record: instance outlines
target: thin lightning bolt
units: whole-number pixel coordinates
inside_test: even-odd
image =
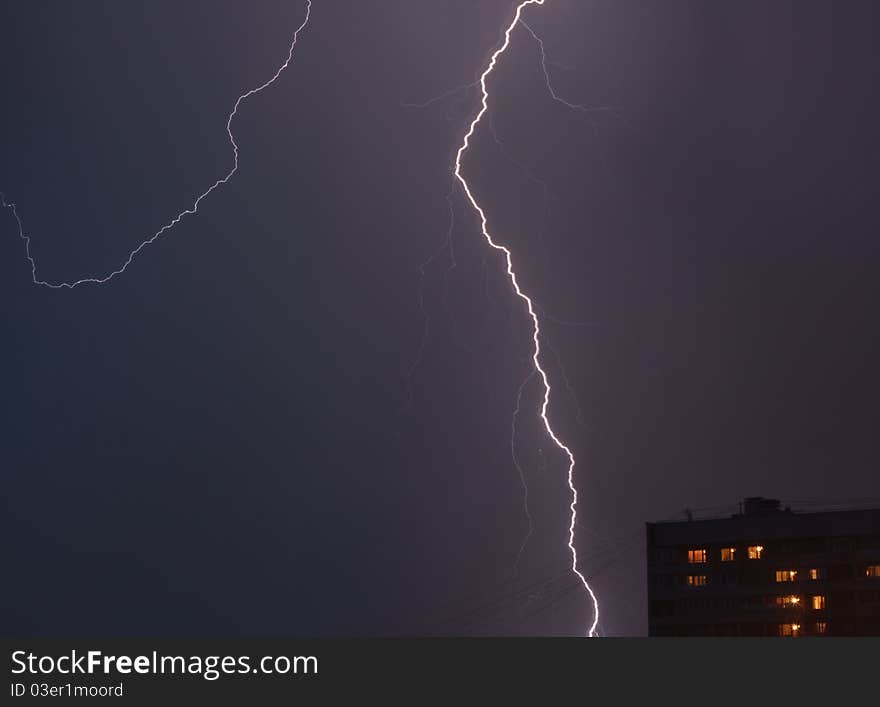
[[[553,87],[548,65],[552,63],[548,59],[543,40],[537,34],[525,21],[521,20],[519,22],[535,40],[539,45],[541,56],[541,64],[547,88],[553,100],[571,109],[579,111],[586,114],[598,112],[608,112],[617,113],[615,108],[607,106],[591,106],[584,104],[579,104],[570,102],[558,95]]]
[[[583,411],[576,391],[571,382],[567,374],[561,358],[555,347],[553,347],[549,339],[545,336],[543,337],[546,345],[553,355],[556,361],[557,368],[569,395],[571,401],[575,409],[577,422],[582,427],[586,426],[583,415]]]
[[[454,205],[452,199],[454,188],[454,183],[446,196],[449,218],[445,239],[438,249],[419,266],[419,276],[418,293],[419,307],[422,318],[422,333],[415,357],[405,375],[405,386],[406,400],[400,412],[405,412],[412,408],[414,398],[413,383],[413,378],[422,361],[430,333],[430,327],[431,319],[426,307],[424,293],[425,280],[428,268],[443,252],[448,252],[450,262],[444,274],[444,280],[448,282],[448,274],[456,265],[452,236],[454,228]],[[446,297],[446,292],[444,292],[444,305],[447,311],[451,315]]]
[[[523,489],[523,506],[524,514],[528,522],[528,530],[522,541],[516,557],[513,571],[516,575],[522,555],[534,531],[534,525],[529,505],[528,485],[516,451],[516,424],[520,409],[523,392],[528,383],[535,377],[535,371],[531,371],[527,377],[523,380],[518,390],[515,409],[511,421],[511,440],[510,444],[512,459],[519,476]]]
[[[462,174],[462,158],[469,148],[471,139],[484,114],[488,111],[488,95],[487,80],[499,58],[509,46],[512,32],[518,22],[525,7],[532,5],[543,5],[545,0],[525,0],[517,5],[513,18],[505,30],[503,41],[491,56],[488,65],[479,78],[481,93],[481,107],[472,121],[456,154],[454,174],[461,184],[467,198],[479,218],[482,234],[491,248],[503,252],[506,262],[506,271],[516,295],[524,301],[533,324],[533,334],[534,352],[532,358],[535,369],[542,381],[544,392],[540,415],[549,436],[569,460],[567,478],[571,496],[568,546],[572,557],[571,569],[578,578],[592,601],[593,617],[587,635],[591,637],[595,635],[599,619],[599,606],[595,594],[578,567],[578,557],[574,542],[575,527],[577,523],[577,491],[573,482],[575,459],[573,453],[559,438],[554,431],[547,416],[551,389],[548,377],[541,364],[540,323],[531,299],[520,287],[513,266],[511,250],[495,242],[488,229],[486,214],[475,198],[467,181]]]
[[[449,219],[445,243],[443,247],[449,254],[449,262],[447,267],[443,272],[443,283],[442,304],[451,328],[451,337],[455,346],[473,356],[476,352],[468,345],[460,340],[458,328],[458,322],[449,303],[450,277],[458,265],[456,258],[453,236],[455,225],[455,206],[453,198],[455,190],[455,183],[445,197],[447,203]]]
[[[204,192],[196,198],[192,206],[181,212],[151,236],[139,244],[128,256],[124,263],[117,269],[102,277],[86,277],[70,282],[51,283],[37,278],[35,261],[30,252],[30,237],[25,235],[23,225],[14,203],[7,202],[4,194],[0,192],[0,206],[11,209],[18,225],[19,236],[25,243],[26,256],[31,265],[32,279],[34,284],[54,289],[66,288],[71,289],[83,284],[104,284],[116,276],[122,274],[140,252],[178,224],[184,216],[195,214],[201,202],[219,187],[227,183],[237,171],[239,166],[239,147],[235,140],[231,127],[233,121],[242,102],[273,84],[292,61],[294,52],[300,33],[309,22],[312,4],[312,0],[306,0],[305,18],[293,34],[287,57],[271,78],[264,83],[247,91],[237,98],[226,122],[226,131],[233,150],[234,158],[233,166],[225,176],[219,179]]]
[[[491,112],[487,118],[487,126],[500,152],[508,161],[519,169],[528,180],[540,186],[542,190],[544,198],[544,217],[546,222],[549,223],[550,213],[550,203],[553,197],[547,182],[539,177],[526,165],[511,154],[499,136],[495,127]]]
[[[438,95],[421,102],[401,102],[401,107],[406,108],[425,108],[454,95],[471,89],[477,86],[479,82],[475,81],[448,90]]]

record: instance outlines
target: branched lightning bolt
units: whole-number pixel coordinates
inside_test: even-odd
[[[271,78],[262,84],[243,93],[236,100],[226,122],[226,131],[233,150],[233,166],[227,174],[213,183],[209,188],[196,198],[191,207],[183,211],[132,250],[122,265],[103,277],[86,277],[70,282],[51,283],[37,278],[35,261],[30,252],[30,237],[25,235],[23,225],[14,203],[6,201],[5,195],[0,192],[0,206],[11,209],[18,225],[19,236],[25,243],[25,254],[31,266],[33,284],[39,285],[54,289],[66,288],[71,289],[83,284],[102,284],[123,273],[140,252],[178,224],[184,216],[195,214],[204,199],[222,185],[226,184],[238,170],[239,162],[239,147],[235,140],[231,127],[233,121],[242,102],[273,84],[292,61],[299,35],[309,22],[312,4],[312,0],[306,0],[305,18],[293,34],[287,57]]]
[[[524,301],[533,324],[533,339],[534,347],[532,359],[536,371],[542,382],[544,392],[540,415],[549,436],[568,459],[567,481],[571,495],[568,545],[572,559],[571,569],[580,581],[592,601],[593,617],[586,635],[594,636],[599,618],[599,608],[596,596],[586,579],[578,568],[578,556],[574,543],[575,527],[577,523],[577,491],[573,482],[575,459],[571,451],[555,433],[547,416],[551,389],[547,374],[541,364],[540,323],[532,300],[520,287],[513,265],[511,251],[494,240],[488,229],[486,214],[474,196],[469,184],[462,174],[462,159],[468,148],[477,127],[488,108],[488,96],[487,79],[494,69],[499,58],[509,46],[513,29],[519,21],[524,8],[530,5],[543,5],[545,0],[524,0],[516,6],[513,18],[504,31],[503,41],[491,56],[487,66],[479,78],[481,93],[481,106],[465,133],[455,158],[454,174],[461,184],[467,198],[479,218],[481,233],[491,248],[503,252],[506,262],[506,271],[516,295]]]
[[[481,92],[481,107],[471,123],[455,156],[454,176],[461,184],[469,202],[479,217],[482,233],[490,247],[504,253],[507,265],[506,272],[517,296],[524,301],[533,324],[534,351],[532,358],[534,370],[520,388],[513,426],[519,410],[519,398],[526,383],[536,375],[540,377],[544,391],[540,415],[549,436],[568,459],[568,484],[571,495],[568,545],[572,559],[571,569],[589,595],[593,609],[593,618],[587,634],[595,636],[599,619],[598,601],[592,589],[578,568],[578,557],[574,542],[575,525],[579,525],[577,518],[577,491],[573,482],[575,460],[572,452],[556,435],[547,416],[551,390],[548,376],[541,364],[541,332],[536,307],[520,287],[514,270],[510,250],[494,241],[488,230],[486,216],[462,174],[462,160],[477,127],[488,108],[487,80],[499,58],[509,46],[512,31],[521,18],[522,11],[529,5],[543,5],[545,0],[525,0],[516,7],[513,19],[504,32],[504,40],[491,56],[488,65],[477,81],[449,92],[419,105],[427,105],[459,91],[479,85]],[[67,282],[51,282],[37,277],[37,263],[30,253],[31,236],[26,235],[22,221],[14,203],[6,200],[5,194],[0,193],[0,206],[11,210],[17,223],[19,235],[25,244],[25,254],[31,266],[32,280],[34,284],[54,289],[66,288],[71,289],[84,284],[103,284],[125,271],[141,251],[171,230],[186,216],[196,214],[202,201],[232,178],[239,168],[239,148],[232,130],[232,123],[241,104],[247,99],[272,85],[290,64],[301,32],[309,23],[312,4],[311,0],[306,0],[305,18],[293,34],[287,57],[270,79],[238,96],[226,120],[226,131],[233,150],[233,165],[226,175],[218,179],[194,200],[190,207],[182,211],[152,235],[139,243],[128,255],[122,265],[103,276],[90,276]],[[587,112],[598,110],[565,101],[556,94],[551,84],[543,42],[528,26],[524,25],[540,45],[544,73],[552,98],[568,107]],[[454,267],[451,239],[452,220],[450,226],[446,244]],[[452,217],[451,193],[448,198]],[[527,496],[524,504],[528,515]]]

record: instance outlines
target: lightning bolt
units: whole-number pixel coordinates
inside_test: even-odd
[[[310,20],[312,0],[306,0],[305,18],[293,34],[287,57],[270,79],[238,96],[226,120],[226,131],[233,150],[233,166],[227,174],[213,183],[210,187],[196,198],[191,207],[181,212],[152,235],[144,240],[130,252],[127,258],[121,266],[102,277],[86,277],[70,282],[51,283],[45,280],[38,279],[36,263],[30,252],[30,237],[25,234],[23,224],[14,203],[7,201],[4,193],[0,193],[0,206],[11,210],[17,223],[19,236],[25,243],[25,254],[31,266],[32,279],[34,284],[54,289],[66,288],[71,289],[84,284],[103,284],[125,271],[139,253],[177,225],[185,216],[197,213],[200,203],[214,191],[228,182],[237,171],[239,166],[239,148],[232,131],[232,123],[242,102],[272,85],[291,63],[299,36]]]
[[[534,347],[532,358],[535,370],[541,380],[544,391],[540,415],[548,435],[568,459],[567,480],[571,495],[568,546],[572,559],[571,569],[580,581],[592,602],[593,618],[587,632],[588,637],[595,636],[599,618],[599,605],[595,594],[584,576],[578,568],[578,557],[574,542],[575,527],[577,523],[577,506],[578,494],[573,482],[575,458],[572,452],[555,433],[547,415],[550,398],[551,388],[548,376],[541,364],[540,323],[532,299],[521,289],[513,264],[511,250],[496,242],[488,229],[487,216],[474,196],[470,186],[462,173],[462,159],[470,146],[470,142],[481,120],[488,110],[489,94],[486,81],[494,69],[499,58],[510,45],[512,31],[520,20],[523,10],[530,5],[543,5],[545,0],[524,0],[517,5],[512,19],[504,31],[503,41],[490,57],[488,64],[479,79],[481,94],[481,106],[469,126],[456,153],[453,173],[460,183],[469,202],[479,219],[481,232],[490,247],[503,253],[506,263],[506,273],[516,294],[525,304],[533,325],[532,336]]]

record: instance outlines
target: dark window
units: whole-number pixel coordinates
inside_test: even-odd
[[[832,538],[831,548],[833,552],[848,552],[854,550],[855,543],[853,538]]]
[[[655,548],[652,553],[653,559],[657,562],[670,562],[674,561],[675,557],[674,551],[668,548]]]
[[[670,600],[653,600],[651,603],[651,613],[653,617],[666,617],[674,615],[674,602]]]
[[[828,571],[828,577],[832,580],[837,580],[852,579],[853,575],[853,569],[851,565],[847,564],[838,564],[830,567]]]

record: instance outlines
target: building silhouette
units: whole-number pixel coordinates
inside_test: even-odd
[[[880,509],[800,513],[781,508],[778,500],[755,497],[745,499],[736,513],[720,518],[696,519],[690,510],[685,521],[647,523],[647,562],[649,636],[880,636]]]

